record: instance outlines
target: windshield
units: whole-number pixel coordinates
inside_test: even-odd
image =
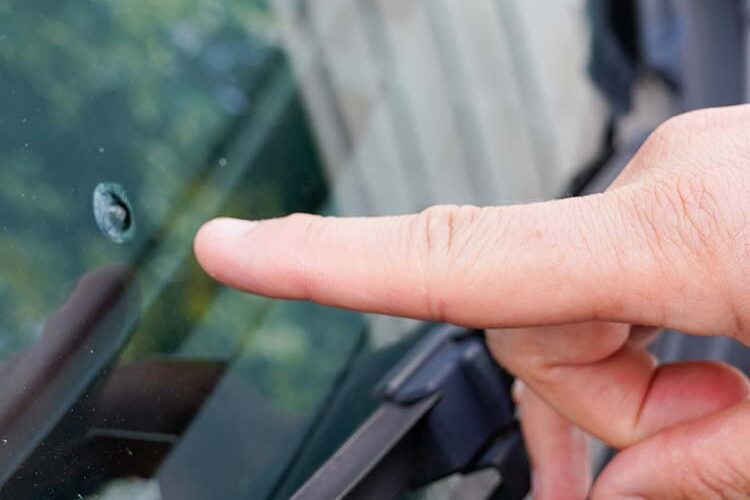
[[[0,2],[0,225],[0,438],[0,495],[4,498],[134,498],[225,499],[286,497],[376,405],[369,390],[407,347],[416,325],[398,319],[366,316],[305,303],[281,303],[221,288],[199,269],[191,253],[191,238],[202,222],[217,215],[264,219],[297,211],[354,215],[405,213],[436,203],[498,204],[551,196],[598,151],[606,117],[603,104],[584,73],[589,48],[582,1],[560,2],[561,10],[520,7],[512,3],[324,2],[289,0],[13,0]],[[529,35],[559,14],[565,19],[542,42]],[[554,65],[560,43],[568,49],[573,64]]]

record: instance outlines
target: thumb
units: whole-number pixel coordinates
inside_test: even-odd
[[[207,223],[196,236],[195,249],[199,262],[216,279],[252,293],[287,299],[305,299],[346,308],[448,322],[472,327],[500,327],[570,323],[597,320],[673,327],[695,333],[721,332],[731,315],[723,295],[710,285],[718,281],[708,274],[712,266],[696,264],[686,251],[674,245],[658,245],[653,239],[667,238],[677,225],[646,198],[636,203],[632,188],[624,187],[599,195],[518,206],[480,208],[447,206],[430,208],[418,215],[376,218],[325,218],[301,214],[257,223],[221,218]],[[645,212],[655,214],[644,229]]]
[[[731,408],[694,421],[678,425],[653,436],[622,452],[607,466],[595,485],[591,495],[593,499],[670,499],[679,498],[702,499],[746,499],[750,497],[750,426],[746,425],[750,418],[750,402],[745,402]]]

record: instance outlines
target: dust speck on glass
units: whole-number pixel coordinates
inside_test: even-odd
[[[126,191],[119,183],[101,183],[95,187],[93,195],[93,209],[96,222],[101,232],[112,241],[119,244],[129,241],[134,235],[136,226],[131,205],[128,199]]]

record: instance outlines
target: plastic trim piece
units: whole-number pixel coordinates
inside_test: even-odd
[[[424,485],[456,473],[468,473],[488,469],[495,469],[503,479],[491,498],[507,500],[521,500],[529,491],[529,469],[524,447],[515,418],[515,410],[510,393],[512,378],[495,363],[485,345],[482,332],[465,330],[447,326],[440,326],[432,329],[396,369],[390,373],[378,393],[382,403],[375,412],[341,448],[297,491],[292,500],[332,500],[394,499],[407,489]]]

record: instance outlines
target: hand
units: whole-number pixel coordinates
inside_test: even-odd
[[[593,497],[640,495],[654,498],[682,496],[711,498],[750,493],[750,425],[742,425],[747,412],[748,382],[737,371],[718,363],[681,363],[659,367],[643,347],[658,326],[696,334],[727,335],[750,341],[750,165],[750,108],[745,106],[694,112],[668,121],[652,135],[606,194],[512,207],[434,207],[413,216],[341,219],[299,215],[259,223],[219,218],[203,226],[194,243],[198,260],[213,277],[248,292],[289,299],[306,299],[340,307],[440,321],[489,329],[488,343],[497,360],[528,384],[518,397],[535,470],[537,498],[583,498],[589,485],[581,428],[624,450],[593,487]]]

